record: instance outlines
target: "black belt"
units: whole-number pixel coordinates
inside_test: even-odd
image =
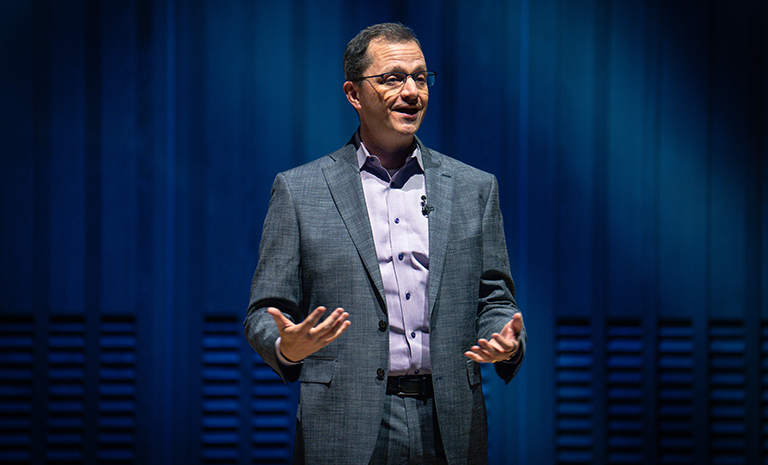
[[[425,375],[415,376],[411,375],[409,376],[392,376],[388,377],[386,394],[391,395],[397,395],[401,397],[415,397],[423,399],[427,399],[433,397],[433,387],[431,375]]]

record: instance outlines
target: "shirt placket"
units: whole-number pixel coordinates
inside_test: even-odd
[[[413,348],[418,346],[418,335],[414,324],[412,303],[414,299],[416,290],[411,288],[415,284],[408,276],[407,264],[409,257],[405,253],[408,249],[408,230],[407,217],[404,208],[403,190],[390,188],[388,192],[387,201],[390,218],[390,241],[394,272],[397,285],[397,300],[400,308],[402,335],[409,350],[410,363],[411,367],[420,365],[420,351]]]

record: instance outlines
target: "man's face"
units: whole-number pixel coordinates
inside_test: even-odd
[[[359,114],[363,139],[372,138],[382,145],[399,145],[412,142],[413,137],[421,125],[428,104],[428,92],[426,86],[419,87],[412,77],[408,77],[401,88],[390,88],[382,82],[382,78],[373,78],[365,79],[355,85],[358,92],[358,104],[353,103]],[[427,70],[425,59],[421,50],[416,42],[390,43],[375,39],[369,44],[368,53],[373,61],[363,75],[372,76],[392,72],[401,72],[409,74]]]

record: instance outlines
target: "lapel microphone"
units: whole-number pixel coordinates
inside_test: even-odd
[[[430,213],[431,212],[435,210],[435,208],[427,204],[427,200],[426,195],[422,195],[421,198],[421,210],[422,214],[426,217],[428,217]]]

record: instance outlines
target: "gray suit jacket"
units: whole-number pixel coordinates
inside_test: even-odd
[[[250,303],[245,323],[245,335],[254,349],[286,382],[301,381],[294,460],[298,463],[366,464],[370,460],[381,421],[389,358],[386,302],[359,172],[354,139],[339,151],[276,176],[261,241],[258,265],[252,282]],[[487,462],[487,425],[479,365],[463,355],[480,337],[487,338],[506,324],[518,310],[515,303],[495,177],[423,146],[417,139],[422,150],[427,196],[434,209],[429,216],[429,266],[428,303],[430,310],[430,350],[437,417],[449,464]],[[340,306],[350,313],[351,326],[337,340],[292,368],[278,362],[274,348],[279,332],[266,307],[279,307],[293,322],[300,322],[312,309],[322,305],[331,310]],[[497,373],[509,383],[521,365],[526,336],[523,329],[521,356],[513,363],[495,363]]]

